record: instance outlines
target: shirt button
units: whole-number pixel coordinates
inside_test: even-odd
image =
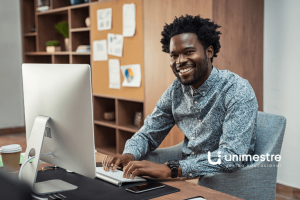
[[[203,96],[205,93],[206,92],[202,92]]]
[[[193,155],[196,153],[192,152],[192,156]]]
[[[201,122],[201,119],[199,119],[199,122]]]
[[[190,138],[193,140],[194,138],[195,137]]]
[[[195,101],[194,104],[197,104],[197,101]]]
[[[192,173],[190,173],[189,176],[192,176]]]

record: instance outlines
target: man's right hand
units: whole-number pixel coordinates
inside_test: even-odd
[[[103,160],[102,162],[103,168],[105,171],[109,171],[109,168],[113,165],[112,169],[113,171],[116,170],[117,167],[122,166],[120,167],[125,167],[130,161],[134,161],[135,159],[134,155],[130,154],[122,154],[124,155],[116,154],[118,155],[110,156],[106,155]]]

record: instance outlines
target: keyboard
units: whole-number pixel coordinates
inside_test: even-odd
[[[96,167],[96,177],[114,184],[120,186],[125,182],[140,182],[145,181],[147,180],[141,177],[137,176],[133,179],[131,179],[123,178],[123,171],[117,169],[114,171],[111,170],[107,171],[104,170],[103,167]]]

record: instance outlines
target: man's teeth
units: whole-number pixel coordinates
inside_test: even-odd
[[[184,69],[180,70],[180,73],[185,73],[193,69],[194,68],[187,68],[189,69]]]

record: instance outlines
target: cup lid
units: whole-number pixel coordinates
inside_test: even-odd
[[[14,144],[10,145],[3,146],[0,148],[0,152],[3,153],[13,153],[22,151],[22,147],[18,144]]]

